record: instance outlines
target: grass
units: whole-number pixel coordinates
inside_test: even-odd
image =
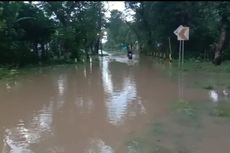
[[[193,105],[189,102],[184,100],[178,100],[175,104],[175,108],[178,113],[182,113],[182,115],[190,116],[191,117],[195,115],[195,109]]]
[[[208,115],[214,117],[226,118],[230,118],[230,103],[229,105],[228,101],[220,101],[216,104],[211,103],[207,102],[191,102],[184,100],[178,100],[174,105],[173,109],[178,115],[177,117],[175,116],[177,119],[182,117],[184,119],[190,122],[190,121],[194,122],[198,122],[198,119],[202,117],[203,116]]]
[[[211,85],[206,85],[208,86],[204,86],[203,88],[209,90],[213,90],[215,88]]]
[[[157,62],[155,63],[156,67],[160,68],[167,76],[173,80],[177,79],[179,74],[183,74],[184,79],[187,84],[186,85],[190,87],[201,88],[208,90],[219,89],[227,89],[225,88],[230,89],[230,61],[226,61],[221,64],[220,66],[216,66],[210,62],[204,61],[206,62],[191,60],[186,60],[184,63],[183,68],[179,68],[178,65],[178,61],[174,60],[172,64],[170,66],[169,63],[164,62],[164,63]]]
[[[162,124],[162,123],[157,122],[153,124],[152,127],[152,131],[153,135],[158,136],[162,135],[163,133],[164,135],[165,130],[163,125]]]
[[[88,62],[84,62],[80,61],[76,63],[75,63],[71,61],[53,61],[42,64],[32,64],[17,68],[12,68],[5,66],[0,66],[0,80],[10,80],[15,78],[24,74],[31,73],[37,73],[39,68],[40,71],[41,69],[45,71],[46,70],[50,70],[50,68],[60,67],[72,65],[76,65],[77,64],[79,66],[86,64]],[[92,58],[96,59],[95,57]]]
[[[141,147],[142,149],[141,144],[141,140],[138,138],[133,138],[126,143],[126,144],[128,148],[129,152],[130,153],[140,153],[141,151]]]
[[[204,61],[185,60],[182,67],[179,70],[178,63],[178,62],[179,61],[175,60],[171,63],[172,65],[173,71],[178,70],[176,71],[181,70],[185,72],[193,72],[197,71],[208,72],[225,72],[230,73],[230,61],[224,61],[221,65],[217,66],[210,62]],[[165,64],[169,64],[164,62],[163,62]]]
[[[197,145],[202,139],[202,134],[204,129],[207,125],[203,124],[219,124],[215,121],[222,121],[223,118],[230,118],[230,104],[222,102],[218,104],[209,103],[203,102],[199,102],[188,101],[184,99],[175,101],[169,115],[162,118],[154,119],[153,123],[148,126],[141,135],[137,136],[132,135],[130,139],[127,144],[126,144],[131,153],[150,153],[148,152],[157,153],[166,153],[179,152],[184,153],[184,152],[188,153],[193,152],[193,145]],[[207,122],[202,122],[207,119]]]
[[[1,67],[0,70],[0,79],[7,78],[12,78],[18,75],[19,73],[20,72],[16,69],[10,69],[3,67]]]
[[[166,119],[154,119],[154,123],[146,129],[144,134],[137,139],[137,137],[132,143],[128,143],[135,149],[139,151],[144,153],[151,152],[155,153],[188,152],[186,153],[193,152],[192,149],[191,144],[186,142],[187,138],[194,144],[198,143],[202,139],[200,136],[203,131],[202,131],[205,126],[203,121],[207,119],[208,124],[216,124],[215,121],[221,121],[226,119],[230,119],[230,106],[227,102],[211,103],[209,101],[205,102],[200,101],[189,101],[185,99],[180,99],[173,102],[171,111],[170,112]],[[222,65],[218,66],[213,65],[211,62],[204,62],[198,61],[188,60],[184,63],[184,67],[180,70],[177,66],[177,61],[174,61],[170,67],[168,63],[158,62],[154,63],[155,67],[160,69],[175,82],[178,78],[178,74],[183,73],[186,87],[189,83],[192,88],[198,88],[208,90],[219,89],[230,89],[230,61],[223,62]]]
[[[192,72],[196,71],[209,72],[226,72],[230,73],[230,61],[225,61],[219,66],[217,66],[210,62],[204,61],[198,61],[190,60],[186,60],[184,63],[182,70],[185,71],[194,71]],[[176,60],[175,62],[177,62]]]
[[[155,119],[154,123],[147,127],[143,134],[138,137],[132,137],[128,142],[126,145],[131,153],[162,153],[183,152],[190,152],[188,146],[184,140],[189,136],[190,140],[196,138],[197,134],[195,133],[197,129],[198,128],[190,127],[188,128],[180,125],[178,122],[173,121],[173,118],[169,117],[168,120],[164,120],[162,121],[160,120],[156,121]]]
[[[226,103],[220,103],[220,104],[211,109],[210,108],[210,112],[209,110],[211,116],[225,118],[229,118],[230,116],[230,105]]]
[[[179,115],[175,118],[179,119],[179,121],[187,121],[191,122],[189,124],[193,122],[193,123],[197,123],[201,120],[198,120],[203,116],[208,115],[214,117],[226,118],[230,118],[230,103],[229,105],[228,101],[220,101],[216,104],[211,103],[207,102],[191,102],[184,100],[179,100],[174,104],[173,109]]]

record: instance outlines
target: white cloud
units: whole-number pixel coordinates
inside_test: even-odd
[[[126,9],[125,6],[125,1],[107,1],[109,2],[105,2],[105,8],[107,11],[105,14],[105,15],[108,19],[110,16],[110,11],[114,10],[118,10],[122,12],[124,17],[127,21],[131,21],[133,20],[132,15],[133,15],[136,13],[130,9]]]

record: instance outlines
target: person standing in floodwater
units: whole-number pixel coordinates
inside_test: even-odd
[[[132,51],[128,45],[127,47],[127,55],[129,59],[132,59],[132,55],[133,55]]]

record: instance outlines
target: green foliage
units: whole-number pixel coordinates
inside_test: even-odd
[[[210,114],[211,116],[222,117],[230,117],[230,106],[226,104],[220,104],[218,105],[211,110],[210,109]]]
[[[229,59],[230,55],[230,47],[229,26],[230,20],[229,16],[230,10],[230,3],[226,2],[149,2],[145,1],[141,2],[135,2],[125,1],[126,7],[135,11],[135,20],[132,22],[125,21],[123,13],[116,10],[111,11],[111,17],[107,23],[105,19],[105,10],[102,2],[98,1],[57,1],[53,2],[43,1],[29,3],[9,1],[10,2],[0,2],[0,64],[16,66],[46,62],[54,59],[63,60],[63,58],[67,60],[76,58],[80,61],[87,56],[87,58],[92,54],[97,54],[101,46],[101,40],[105,30],[108,34],[108,41],[105,47],[111,49],[120,50],[125,49],[129,46],[133,47],[138,43],[142,53],[153,54],[159,52],[168,54],[169,50],[168,43],[168,39],[170,36],[173,53],[172,57],[177,57],[178,43],[173,32],[180,24],[190,27],[190,40],[185,42],[186,52],[185,57],[199,57],[200,59],[207,58],[209,61],[213,56],[213,51],[210,47],[219,42],[219,38],[222,26],[226,24],[226,38],[222,50],[225,59]]]
[[[49,61],[57,60],[66,61],[77,58],[77,61],[81,61],[84,55],[89,56],[90,53],[97,52],[100,41],[102,28],[105,26],[103,3],[101,2],[86,2],[82,1],[70,2],[66,1],[60,2],[47,2],[42,2],[31,3],[17,2],[0,2],[0,64],[16,66],[22,66],[30,64],[42,63],[46,63]]]
[[[204,89],[211,90],[215,89],[214,88],[212,85],[208,85],[204,87]]]
[[[179,100],[178,103],[177,101],[175,107],[178,112],[188,116],[193,116],[194,115],[194,111],[195,111],[192,105],[187,101],[183,100]]]
[[[4,68],[0,68],[0,79],[5,78],[11,78],[17,76],[19,74],[18,70],[14,69]]]
[[[222,21],[224,18],[224,23],[229,26],[229,12],[230,14],[229,7],[230,3],[226,2],[144,2],[136,2],[126,1],[126,7],[130,8],[136,12],[135,17],[135,27],[138,31],[139,37],[138,41],[141,46],[143,46],[145,53],[150,53],[159,51],[161,52],[168,53],[169,51],[168,39],[170,36],[172,47],[173,53],[173,57],[177,58],[179,54],[175,51],[178,50],[178,42],[176,36],[172,33],[179,25],[190,26],[190,40],[187,42],[185,42],[186,52],[185,57],[201,57],[208,56],[209,60],[213,58],[213,52],[211,48],[211,44],[218,43],[219,38]],[[226,40],[223,48],[225,55],[228,55],[229,49],[229,41]],[[227,37],[229,40],[229,29],[228,27]],[[160,44],[160,47],[157,47],[157,44]]]
[[[130,23],[124,20],[122,12],[121,12],[117,10],[113,10],[112,12],[111,10],[111,17],[110,17],[107,29],[108,35],[108,41],[105,46],[107,48],[111,48],[115,50],[120,50],[125,49],[126,51],[126,47],[129,45],[134,45],[137,39],[133,29],[130,28],[133,26],[132,23]]]

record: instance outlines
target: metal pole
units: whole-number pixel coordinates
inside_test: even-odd
[[[182,94],[181,89],[182,91],[181,87],[182,89],[181,84],[181,71],[179,68],[178,75],[178,97],[180,101],[182,98]]]
[[[182,42],[182,70],[180,71],[181,75],[180,73],[180,79],[181,93],[181,97],[183,100],[183,87],[184,89],[183,84],[184,78],[183,74],[183,70],[184,56],[184,39]]]
[[[179,65],[178,78],[178,92],[179,96],[178,94],[180,100],[183,98],[182,95],[183,94],[182,91],[183,93],[182,89],[183,91],[182,86],[182,73],[181,68],[183,65],[183,40],[180,40],[179,49],[179,62],[178,60]]]
[[[184,91],[183,93],[184,85],[183,81],[184,83],[184,81],[183,70],[181,72],[181,96],[183,100],[183,95]]]
[[[178,67],[180,67],[180,63],[181,55],[181,40],[179,43],[179,56],[178,63]]]
[[[184,39],[182,42],[182,65],[183,67],[184,59]]]
[[[177,81],[178,85],[178,97],[180,100],[180,72],[178,70],[178,83]]]

